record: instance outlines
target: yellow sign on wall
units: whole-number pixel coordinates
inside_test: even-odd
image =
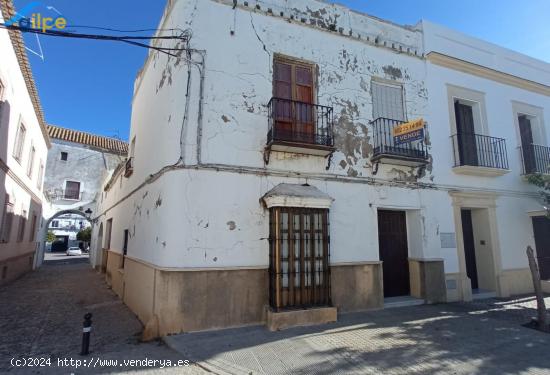
[[[416,141],[423,140],[425,135],[424,132],[424,121],[422,118],[416,120],[405,123],[395,127],[392,132],[395,145],[399,145]]]
[[[424,120],[421,118],[416,120],[410,121],[395,127],[393,130],[393,136],[395,137],[399,136],[419,130],[424,128]]]

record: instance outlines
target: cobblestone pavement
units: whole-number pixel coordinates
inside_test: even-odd
[[[128,365],[122,360],[169,360],[173,362],[186,359],[166,346],[162,342],[140,343],[139,338],[142,327],[139,321],[105,284],[101,276],[90,268],[85,258],[65,259],[47,262],[42,268],[0,288],[0,373],[43,374],[59,374],[116,373],[139,370],[140,374],[156,373],[167,374],[200,374],[208,373],[195,365],[179,368],[162,368],[160,363],[152,367],[139,363]],[[83,315],[87,312],[93,313],[93,328],[91,338],[91,353],[87,358],[79,355],[81,344]],[[14,368],[10,363],[12,358],[24,360],[30,358],[51,358],[51,366],[41,367],[24,367]],[[117,360],[116,366],[99,366],[106,363],[86,362],[93,368],[78,368],[67,366],[58,366],[58,359],[98,361]]]
[[[251,327],[212,332],[185,334],[164,338],[168,345],[214,372],[221,374],[474,374],[550,374],[550,357],[548,350],[550,343],[550,334],[523,327],[535,314],[531,297],[506,301],[494,299],[469,303],[415,306],[352,314],[341,315],[337,323],[319,326],[296,328],[278,332],[269,332],[263,327]]]
[[[462,308],[472,314],[478,312],[492,318],[496,319],[505,320],[519,324],[523,324],[527,323],[537,316],[537,305],[535,295],[527,295],[525,296],[520,296],[507,299],[492,298],[488,299],[475,300],[471,302],[456,304],[456,308]],[[547,309],[548,322],[550,322],[550,296],[546,296],[545,301]]]
[[[139,322],[106,285],[98,274],[89,268],[86,259],[63,259],[49,262],[42,268],[0,289],[0,373],[49,374],[113,373],[134,372],[141,374],[204,374],[206,369],[219,374],[451,374],[550,374],[550,335],[523,327],[536,314],[534,298],[529,296],[507,300],[491,299],[472,302],[388,309],[372,312],[341,315],[337,323],[319,326],[295,328],[279,332],[269,332],[262,326],[170,336],[164,340],[178,352],[159,342],[140,343],[138,339],[142,328]],[[79,357],[82,321],[85,312],[94,313],[90,357]],[[200,364],[178,368],[138,367],[125,366],[123,360],[145,360],[177,361],[186,359]],[[58,366],[57,359],[80,360],[118,360],[116,367],[79,368]],[[30,357],[52,359],[51,367],[15,368],[10,365],[11,358],[21,359]]]

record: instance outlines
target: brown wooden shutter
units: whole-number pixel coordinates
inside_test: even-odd
[[[274,61],[274,98],[275,129],[278,138],[293,141],[301,141],[312,142],[315,133],[314,126],[314,107],[310,104],[314,104],[314,67],[303,63],[291,61],[284,59]]]

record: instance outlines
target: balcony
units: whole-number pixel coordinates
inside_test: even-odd
[[[124,177],[128,178],[129,177],[133,174],[134,166],[134,159],[133,157],[129,157],[126,161],[125,165],[124,176]]]
[[[540,174],[546,174],[550,175],[550,147],[546,146],[538,145],[534,144],[530,144],[519,148],[522,159],[523,171],[523,175]]]
[[[374,148],[371,161],[397,165],[416,166],[421,166],[427,164],[429,156],[425,142],[421,140],[396,145],[394,141],[393,132],[394,128],[404,123],[403,121],[396,120],[385,118],[378,118],[370,122],[373,129]]]
[[[78,190],[67,189],[63,191],[62,196],[60,199],[69,200],[80,201],[81,199],[81,194],[79,190]]]
[[[276,151],[316,155],[325,157],[331,154],[334,150],[333,125],[333,108],[325,106],[297,101],[277,98],[272,98],[268,104],[269,122],[269,127],[267,137],[267,151]],[[267,156],[266,163],[270,160]]]
[[[481,176],[500,176],[510,172],[505,139],[470,133],[458,133],[450,137],[452,141],[454,160],[454,166],[453,171],[458,174],[465,174]]]

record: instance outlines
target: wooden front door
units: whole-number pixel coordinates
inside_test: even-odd
[[[275,136],[283,140],[290,141],[311,143],[314,139],[315,130],[314,117],[314,67],[308,64],[295,62],[283,59],[276,59],[274,63],[274,93],[275,101],[274,105],[275,129]]]
[[[391,297],[409,295],[410,291],[408,254],[406,219],[406,213],[403,211],[392,211],[378,210],[378,226],[380,259],[383,263],[383,281],[384,297]]]
[[[474,123],[472,107],[468,105],[462,104],[455,100],[455,110],[457,137],[458,149],[460,160],[460,165],[465,165],[478,166],[478,160],[476,140]]]
[[[530,119],[523,115],[519,115],[518,120],[520,133],[523,161],[526,174],[530,174],[536,172],[536,160],[533,145],[533,137],[531,123]]]
[[[546,280],[550,280],[550,219],[546,217],[532,217],[537,257],[541,279]]]
[[[475,242],[474,237],[471,210],[461,210],[461,216],[463,235],[464,249],[465,253],[466,269],[467,275],[471,281],[471,285],[472,289],[479,289],[477,268],[475,250]]]

